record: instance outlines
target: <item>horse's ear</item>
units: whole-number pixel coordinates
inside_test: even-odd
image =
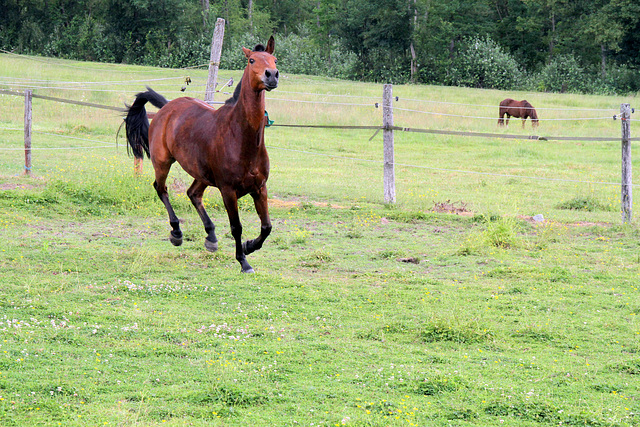
[[[247,58],[249,58],[252,52],[251,50],[244,47],[242,47],[244,53]]]
[[[272,54],[273,54],[275,46],[275,41],[273,36],[271,36],[267,43],[266,50],[267,53]]]

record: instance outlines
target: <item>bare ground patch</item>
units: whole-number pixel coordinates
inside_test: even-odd
[[[473,216],[474,214],[468,208],[466,203],[462,201],[450,202],[452,201],[448,200],[444,202],[434,202],[434,205],[432,209],[433,212],[442,213],[448,213],[465,216]]]

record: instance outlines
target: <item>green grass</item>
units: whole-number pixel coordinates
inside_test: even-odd
[[[398,167],[399,205],[391,207],[382,204],[381,168],[336,156],[381,159],[380,144],[367,133],[296,131],[270,127],[267,143],[298,151],[271,150],[270,206],[274,230],[263,249],[248,257],[257,274],[243,276],[235,259],[227,219],[216,190],[207,191],[206,204],[217,227],[221,248],[214,255],[203,250],[203,226],[184,193],[190,179],[178,168],[172,172],[171,195],[178,216],[183,220],[184,245],[177,248],[170,245],[166,212],[152,189],[149,161],[141,178],[132,177],[132,162],[122,147],[94,150],[35,150],[33,177],[22,177],[20,151],[0,152],[0,426],[170,425],[481,426],[632,426],[640,424],[640,308],[638,238],[636,223],[620,226],[620,214],[603,209],[580,210],[557,207],[574,197],[615,204],[616,186],[534,181]],[[609,181],[617,174],[618,145],[496,141],[402,135],[395,140],[399,158],[458,170],[495,169],[506,172]],[[45,67],[0,55],[2,74],[55,80],[129,80],[175,73],[141,68],[63,62]],[[104,112],[37,102],[36,124],[42,130],[112,142],[120,120]],[[376,123],[378,118],[328,107],[312,114],[306,104],[269,103],[269,113],[280,121]],[[278,90],[379,96],[380,86],[288,75]],[[488,96],[505,97],[499,92],[435,87],[401,87],[401,97],[424,97],[485,104]],[[614,98],[527,93],[532,104],[592,108],[621,102]],[[21,99],[0,95],[3,112],[0,127],[20,127]],[[241,212],[246,237],[258,235],[260,226],[250,200],[242,199]],[[550,130],[578,135],[617,131],[578,122],[565,130],[553,123]],[[0,148],[20,146],[20,133],[1,132]],[[62,142],[55,136],[36,134],[36,143],[55,148]],[[98,102],[116,105],[121,93],[103,92]],[[448,123],[442,117],[436,127],[471,128],[472,122]],[[433,212],[446,203],[466,210],[455,214]],[[538,225],[528,218],[540,212],[548,220]],[[495,123],[479,123],[480,130],[495,131]],[[131,83],[121,89],[140,90],[145,84]],[[312,156],[304,152],[322,152],[330,157]]]

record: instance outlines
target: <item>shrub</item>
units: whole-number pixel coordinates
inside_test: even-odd
[[[355,54],[347,51],[334,39],[330,38],[328,44],[321,46],[314,42],[314,39],[306,34],[306,30],[302,28],[299,34],[290,34],[286,36],[279,36],[276,42],[275,55],[278,59],[278,67],[280,71],[295,74],[322,75],[331,77],[346,78],[352,76],[355,62]],[[243,69],[246,65],[246,59],[242,52],[241,47],[253,48],[260,41],[250,34],[246,33],[230,41],[223,53],[220,66],[225,69]]]
[[[590,79],[573,55],[561,55],[553,58],[548,64],[546,64],[536,77],[537,85],[537,90],[549,92],[588,92],[592,85]]]
[[[626,94],[640,92],[640,70],[632,68],[626,65],[614,65],[607,67],[606,77],[600,77],[597,79],[598,85],[590,90],[590,93],[596,93],[608,95],[611,94]],[[599,90],[598,86],[603,88]]]
[[[151,32],[146,36],[145,51],[147,52],[142,61],[143,63],[161,67],[172,68],[180,68],[206,64],[210,58],[210,41],[207,36],[201,35],[200,37],[186,38],[180,35],[174,43],[169,43],[164,35],[158,32]]]
[[[515,89],[521,86],[524,80],[524,73],[516,60],[499,45],[490,38],[476,38],[465,40],[463,48],[453,63],[451,73],[448,79],[447,84],[480,88],[507,89]]]

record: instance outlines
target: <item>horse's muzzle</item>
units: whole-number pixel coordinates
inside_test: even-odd
[[[270,91],[278,87],[279,71],[276,69],[266,69],[264,74],[263,81],[266,91]]]

